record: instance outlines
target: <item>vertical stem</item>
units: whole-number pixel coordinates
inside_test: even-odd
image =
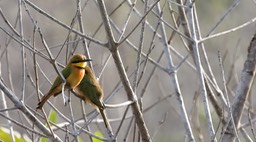
[[[256,57],[255,59],[256,51],[256,33],[255,33],[248,48],[247,58],[244,64],[244,66],[243,70],[241,74],[240,81],[236,90],[236,92],[234,100],[231,108],[232,114],[231,114],[234,120],[234,123],[230,120],[228,124],[227,128],[224,132],[224,134],[222,142],[232,142],[236,140],[236,133],[235,133],[240,121],[244,108],[248,95],[249,97],[249,92],[250,90],[255,77],[256,63]]]
[[[144,18],[142,22],[141,34],[140,36],[139,51],[137,53],[136,71],[135,72],[133,84],[133,89],[135,93],[137,89],[138,81],[139,73],[140,69],[141,55],[143,47],[144,38],[145,28],[146,18]],[[144,7],[144,14],[146,14],[147,10],[148,0],[145,0]]]
[[[195,5],[194,5],[192,0],[190,0],[189,3],[190,4],[192,4],[192,7],[189,9],[188,14],[188,22],[191,32],[191,36],[194,42],[192,42],[192,44],[194,59],[196,66],[199,79],[200,83],[201,89],[200,93],[202,94],[204,107],[208,124],[209,133],[212,141],[216,142],[217,141],[215,135],[215,131],[213,126],[211,114],[209,106],[208,98],[207,97],[207,93],[205,85],[205,83],[202,66],[201,65],[201,61],[198,47],[199,47],[196,31],[197,31],[196,28],[194,15],[196,14],[194,10]]]
[[[24,48],[23,44],[22,45],[21,43],[22,53],[22,60],[21,58],[22,64],[22,87],[21,89],[22,93],[22,98],[21,96],[22,101],[24,101],[25,93],[25,80],[26,82],[25,73],[25,59],[26,57]],[[21,4],[22,4],[21,0],[19,0],[18,4],[19,6],[19,26],[20,30],[21,42],[23,43],[24,39],[23,32],[23,25],[22,21],[23,23],[22,13]]]
[[[78,132],[76,127],[75,124],[74,115],[71,103],[71,97],[69,93],[69,102],[68,103],[70,114],[71,126],[72,124],[74,135],[74,141],[77,142],[78,142],[78,136],[77,133],[78,135],[77,131]]]
[[[81,0],[77,0],[77,13],[78,23],[80,28],[80,32],[83,34],[84,34],[84,30],[83,21],[82,15],[81,12],[82,14],[81,5]],[[91,59],[90,54],[88,47],[88,44],[86,38],[82,37],[82,44],[85,50],[85,55],[86,53],[87,58]],[[94,72],[92,64],[92,62],[88,62],[89,67],[91,68],[93,72]]]
[[[7,109],[7,106],[5,96],[3,91],[1,89],[0,92],[0,109]],[[13,127],[11,121],[7,119],[7,124],[10,131],[10,135],[12,140],[12,142],[15,142],[15,139],[13,131]],[[8,111],[4,111],[3,114],[7,116],[8,118],[9,116],[9,112]],[[1,75],[1,70],[2,72],[1,64],[0,62],[0,77]]]
[[[110,24],[109,17],[103,0],[98,0],[99,5],[102,18],[105,28],[106,34],[108,38],[108,43],[107,45],[112,54],[112,56],[116,65],[117,69],[119,73],[120,78],[122,82],[126,92],[129,100],[134,101],[134,102],[131,106],[135,119],[135,121],[139,129],[142,139],[143,142],[150,142],[152,141],[150,137],[149,133],[144,120],[143,115],[140,109],[136,94],[134,92],[132,89],[132,88],[124,68],[119,52],[116,45],[118,44],[115,41],[112,30]]]
[[[151,139],[148,130],[144,121],[142,113],[140,109],[136,94],[133,91],[126,73],[125,74],[125,69],[124,67],[119,53],[118,50],[114,50],[113,52],[112,50],[112,56],[114,60],[119,73],[119,75],[123,84],[129,100],[134,101],[134,102],[131,106],[135,119],[137,125],[139,129],[142,139],[143,142],[151,142]]]
[[[85,104],[83,100],[82,99],[80,100],[83,114],[83,118],[86,123],[88,121],[85,110],[84,107],[85,109],[85,105],[83,104]],[[89,126],[88,124],[86,127],[86,128],[88,131],[92,131],[91,130]],[[90,142],[93,142],[92,136],[88,135],[90,140]]]
[[[194,142],[195,141],[194,138],[190,124],[187,114],[185,106],[182,95],[179,85],[179,83],[176,72],[175,73],[175,68],[173,64],[172,57],[170,52],[170,48],[168,46],[168,40],[166,35],[165,26],[164,28],[164,24],[161,20],[160,24],[160,28],[162,36],[164,46],[164,50],[167,60],[169,69],[169,73],[170,79],[173,83],[174,85],[175,93],[177,97],[177,99],[180,105],[181,114],[182,120],[184,124],[185,130],[188,137],[188,139],[190,142]],[[157,5],[157,11],[159,15],[161,15],[161,11],[160,4],[159,2]]]
[[[109,17],[107,13],[107,12],[104,1],[102,0],[98,0],[99,5],[100,9],[101,15],[105,29],[108,40],[109,48],[115,48],[115,46],[114,46],[116,42],[115,41],[111,26],[110,27],[110,22]]]

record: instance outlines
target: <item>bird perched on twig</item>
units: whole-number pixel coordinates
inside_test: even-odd
[[[94,75],[91,69],[87,66],[85,68],[85,73],[84,77],[81,81],[79,85],[74,89],[78,94],[80,96],[77,96],[86,102],[84,103],[88,103],[95,107],[98,112],[100,112],[101,115],[104,121],[106,127],[110,132],[112,135],[113,137],[112,130],[112,129],[107,118],[105,111],[105,106],[103,102],[103,97],[104,95],[103,90],[102,90],[98,81]]]
[[[66,85],[65,83],[64,91],[66,90],[75,88],[80,82],[83,78],[85,73],[85,67],[87,66],[87,62],[90,61],[91,61],[91,59],[87,59],[85,55],[80,54],[76,54],[72,56],[68,62],[68,63],[65,68],[61,72],[63,76],[66,80]],[[52,96],[57,96],[62,90],[63,81],[59,75],[55,80],[51,88],[48,93],[41,98],[41,100],[38,104],[37,109],[41,109],[45,102]]]

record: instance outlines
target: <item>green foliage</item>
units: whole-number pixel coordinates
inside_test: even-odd
[[[48,117],[48,120],[53,123],[57,123],[57,115],[56,110],[55,112],[52,108]],[[42,137],[40,141],[43,142],[47,142],[48,140],[48,138]]]
[[[48,138],[42,137],[40,141],[43,142],[47,142],[48,140]]]
[[[48,117],[48,120],[53,123],[57,123],[57,115],[56,110],[55,112],[52,108]]]
[[[12,142],[12,140],[10,135],[6,130],[6,128],[0,128],[0,141],[7,142]],[[14,133],[15,141],[18,142],[27,142],[25,140],[21,138],[19,133],[15,131]]]
[[[99,137],[103,137],[103,135],[100,131],[96,131],[94,134]],[[103,141],[93,137],[93,139],[92,137],[93,142],[103,142]]]
[[[79,137],[78,138],[78,142],[83,142],[83,139]]]

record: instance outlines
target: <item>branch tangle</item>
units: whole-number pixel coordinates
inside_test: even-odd
[[[230,142],[235,141],[236,136],[235,131],[235,129],[237,129],[239,124],[245,104],[245,102],[249,94],[251,87],[255,74],[256,54],[256,32],[254,36],[252,39],[250,44],[248,48],[248,52],[246,61],[245,61],[243,70],[241,74],[240,82],[239,83],[236,91],[236,95],[232,106],[232,115],[234,122],[233,124],[232,121],[229,121],[228,126],[224,133],[223,142]]]

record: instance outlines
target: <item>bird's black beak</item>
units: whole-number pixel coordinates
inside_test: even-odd
[[[92,61],[92,59],[83,59],[85,60],[74,61],[71,63],[75,63],[86,62]]]
[[[91,59],[84,59],[86,60],[82,60],[82,62],[88,62],[93,60]]]

